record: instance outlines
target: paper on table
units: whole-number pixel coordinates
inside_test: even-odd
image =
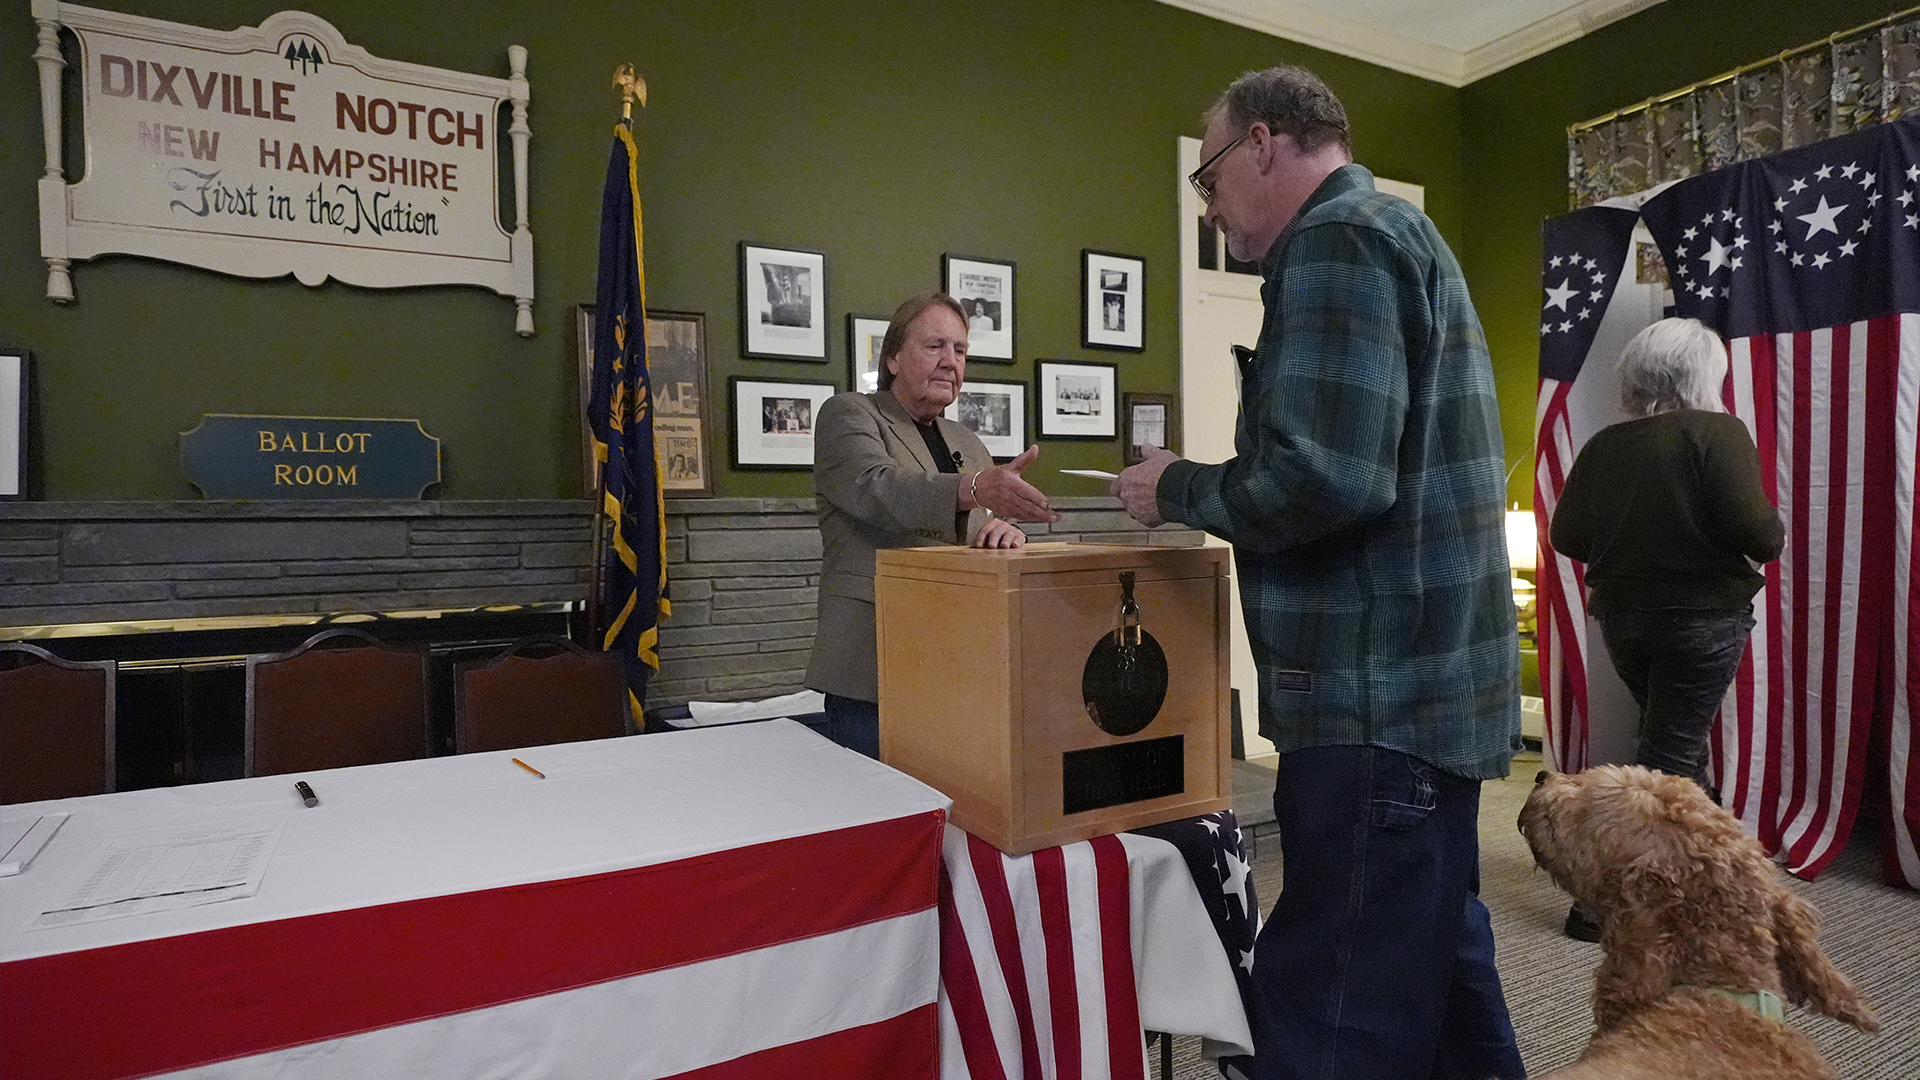
[[[1061,474],[1100,479],[1111,480],[1117,478],[1117,474],[1100,470],[1088,469],[1060,469]]]
[[[130,837],[102,845],[82,866],[58,897],[29,924],[28,929],[41,929],[177,909],[255,895],[285,825],[282,819],[268,825],[214,827],[180,830],[160,836]]]
[[[0,822],[0,877],[15,875],[24,871],[38,853],[70,816],[66,811],[47,814]]]

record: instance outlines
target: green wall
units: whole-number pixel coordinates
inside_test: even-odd
[[[511,301],[477,288],[367,289],[239,279],[156,261],[116,256],[75,264],[75,305],[47,302],[31,209],[42,162],[33,24],[23,3],[0,26],[0,97],[0,186],[17,210],[0,237],[0,341],[36,352],[43,437],[42,490],[49,499],[190,499],[177,464],[177,436],[206,411],[417,418],[445,443],[443,498],[533,498],[580,494],[572,306],[593,299],[599,197],[617,99],[608,82],[615,65],[630,61],[649,82],[652,104],[637,116],[650,303],[708,314],[712,416],[724,426],[728,375],[846,380],[844,313],[884,315],[905,295],[936,285],[943,250],[1017,261],[1019,362],[971,366],[976,377],[1029,379],[1040,356],[1118,361],[1122,390],[1177,391],[1179,342],[1173,137],[1199,133],[1197,114],[1235,73],[1285,60],[1315,67],[1344,98],[1354,119],[1357,155],[1381,174],[1426,185],[1431,216],[1459,244],[1465,219],[1459,91],[1143,0],[1063,0],[965,5],[854,0],[469,3],[301,0],[355,43],[385,57],[504,77],[508,44],[527,45],[532,93],[531,226],[536,240],[536,337],[514,336]],[[743,238],[828,251],[829,364],[742,361],[738,356],[736,243]],[[1106,354],[1079,348],[1079,250],[1085,246],[1136,254],[1147,259],[1147,350]],[[282,5],[221,0],[112,0],[100,6],[216,29],[255,25]],[[806,495],[806,474],[722,471],[718,495]],[[1113,467],[1118,443],[1056,443],[1043,447],[1045,466]],[[725,428],[711,444],[726,460]]]
[[[1566,127],[1902,10],[1884,0],[1751,0],[1670,0],[1538,57],[1478,81],[1462,90],[1465,166],[1470,192],[1462,258],[1494,357],[1509,464],[1531,461],[1537,375],[1542,221],[1568,210]],[[1510,478],[1509,498],[1531,506],[1531,464],[1523,464]]]

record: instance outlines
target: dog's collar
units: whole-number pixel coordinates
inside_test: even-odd
[[[1735,990],[1714,986],[1698,986],[1683,983],[1674,985],[1673,989],[1684,987],[1729,998],[1749,1008],[1764,1018],[1784,1022],[1784,1011],[1782,1001],[1778,995],[1768,990]]]

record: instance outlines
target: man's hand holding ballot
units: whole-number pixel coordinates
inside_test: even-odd
[[[1162,473],[1171,462],[1181,460],[1179,456],[1161,447],[1146,445],[1141,447],[1143,461],[1124,470],[1110,485],[1110,492],[1120,499],[1129,515],[1144,526],[1153,527],[1166,523],[1158,507],[1157,490]]]

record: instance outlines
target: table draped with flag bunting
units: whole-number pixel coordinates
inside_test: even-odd
[[[641,716],[647,682],[658,666],[658,619],[670,614],[666,573],[663,491],[654,446],[653,415],[647,361],[642,221],[637,179],[637,150],[629,127],[616,124],[601,213],[598,277],[593,332],[593,373],[588,411],[600,473],[600,498],[609,529],[600,553],[598,606],[603,649],[620,654],[633,716]]]
[[[1920,888],[1920,763],[1912,756],[1913,716],[1920,703],[1920,685],[1908,671],[1920,642],[1920,616],[1910,599],[1917,555],[1915,482],[1920,428],[1920,117],[1911,117],[1676,182],[1638,208],[1671,273],[1672,314],[1700,319],[1723,336],[1731,354],[1724,404],[1747,424],[1761,455],[1763,485],[1780,510],[1788,533],[1786,554],[1764,568],[1767,583],[1755,601],[1756,628],[1712,734],[1712,770],[1730,808],[1793,873],[1812,878],[1836,856],[1847,839],[1867,784],[1882,785],[1892,815],[1886,876]],[[1543,525],[1574,449],[1551,400],[1570,370],[1553,349],[1557,335],[1543,327],[1535,507]],[[1580,579],[1555,558],[1543,582],[1560,590],[1559,655],[1581,655]],[[1551,689],[1584,700],[1584,685],[1563,677]],[[1554,764],[1575,768],[1585,760],[1563,745]],[[1595,208],[1549,222],[1549,257],[1555,224],[1610,208]],[[1579,718],[1584,702],[1563,702],[1558,714]],[[1545,279],[1551,306],[1559,280],[1550,264]]]
[[[1250,971],[1259,907],[1238,823],[1230,810],[1011,857],[952,825],[946,827],[941,876],[940,1072],[944,1080],[1146,1080],[1144,1030],[1201,1035],[1203,1052],[1228,1079],[1253,1075],[1249,1020],[1252,1010]]]

